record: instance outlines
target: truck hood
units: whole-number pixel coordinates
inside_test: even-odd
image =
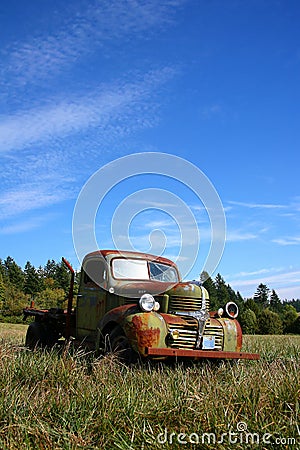
[[[153,281],[144,281],[140,282],[132,282],[124,284],[117,284],[114,288],[114,293],[121,296],[135,298],[140,298],[142,294],[148,293],[153,295],[157,295],[166,293],[166,291],[170,291],[173,287],[174,283],[159,282]]]
[[[170,297],[195,298],[202,298],[202,291],[199,285],[196,284],[191,282],[182,282],[177,284],[170,287],[166,292]]]
[[[152,281],[142,281],[138,282],[120,283],[114,286],[114,293],[121,296],[135,298],[140,298],[142,294],[148,293],[153,295],[153,296],[161,294],[167,294],[171,297],[194,298],[202,298],[202,292],[201,288],[197,285],[193,283],[189,282],[172,283]]]

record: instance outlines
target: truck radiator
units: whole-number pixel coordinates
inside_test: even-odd
[[[178,334],[177,338],[170,339],[169,346],[173,348],[192,349],[195,347],[196,343],[198,326],[197,321],[193,318],[181,317],[185,320],[186,324],[174,324],[168,323],[168,329],[170,334],[175,336]]]
[[[197,320],[191,317],[181,316],[185,323],[186,324],[176,324],[168,323],[168,330],[171,336],[174,336],[168,341],[168,346],[172,348],[189,349],[195,349],[196,345],[197,337],[198,324]],[[220,325],[213,324],[210,319],[206,323],[204,331],[203,337],[208,336],[214,336],[214,350],[220,351],[223,350],[223,327]]]
[[[198,311],[202,309],[202,298],[188,297],[184,297],[170,296],[169,301],[169,313],[175,312],[186,311]],[[209,312],[209,299],[206,299],[206,311]]]

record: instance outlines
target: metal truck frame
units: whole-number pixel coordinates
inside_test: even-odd
[[[35,309],[33,302],[30,307],[24,309],[24,318],[32,316],[36,319],[28,327],[26,338],[26,346],[33,350],[36,346],[51,347],[59,342],[72,342],[88,346],[97,352],[118,352],[120,358],[127,362],[150,359],[161,360],[176,358],[234,360],[242,359],[255,360],[259,359],[259,354],[242,352],[242,330],[237,320],[238,308],[234,302],[229,302],[217,311],[210,311],[208,291],[198,282],[182,282],[176,263],[168,259],[144,253],[112,250],[100,250],[88,254],[83,260],[80,277],[79,290],[74,308],[73,303],[74,270],[66,259],[61,258],[71,272],[71,279],[67,309],[52,308],[47,310]]]

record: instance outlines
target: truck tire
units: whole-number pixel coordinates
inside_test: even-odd
[[[25,342],[25,346],[32,350],[38,348],[46,348],[50,349],[56,344],[59,336],[57,334],[52,328],[48,327],[39,322],[32,322],[29,326],[27,330]]]
[[[38,322],[32,322],[28,327],[25,340],[25,346],[29,348],[30,350],[34,350],[39,347],[44,347],[46,342],[46,337],[45,330],[42,324]]]
[[[126,335],[123,330],[120,326],[116,326],[109,334],[109,349],[111,353],[116,354],[117,358],[122,362],[127,365],[136,363],[139,360],[138,355],[132,348]]]

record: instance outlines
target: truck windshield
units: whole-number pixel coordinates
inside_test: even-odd
[[[113,277],[117,279],[138,280],[150,280],[175,283],[179,281],[177,272],[175,268],[169,265],[152,261],[136,259],[114,258],[112,262],[112,273]]]

